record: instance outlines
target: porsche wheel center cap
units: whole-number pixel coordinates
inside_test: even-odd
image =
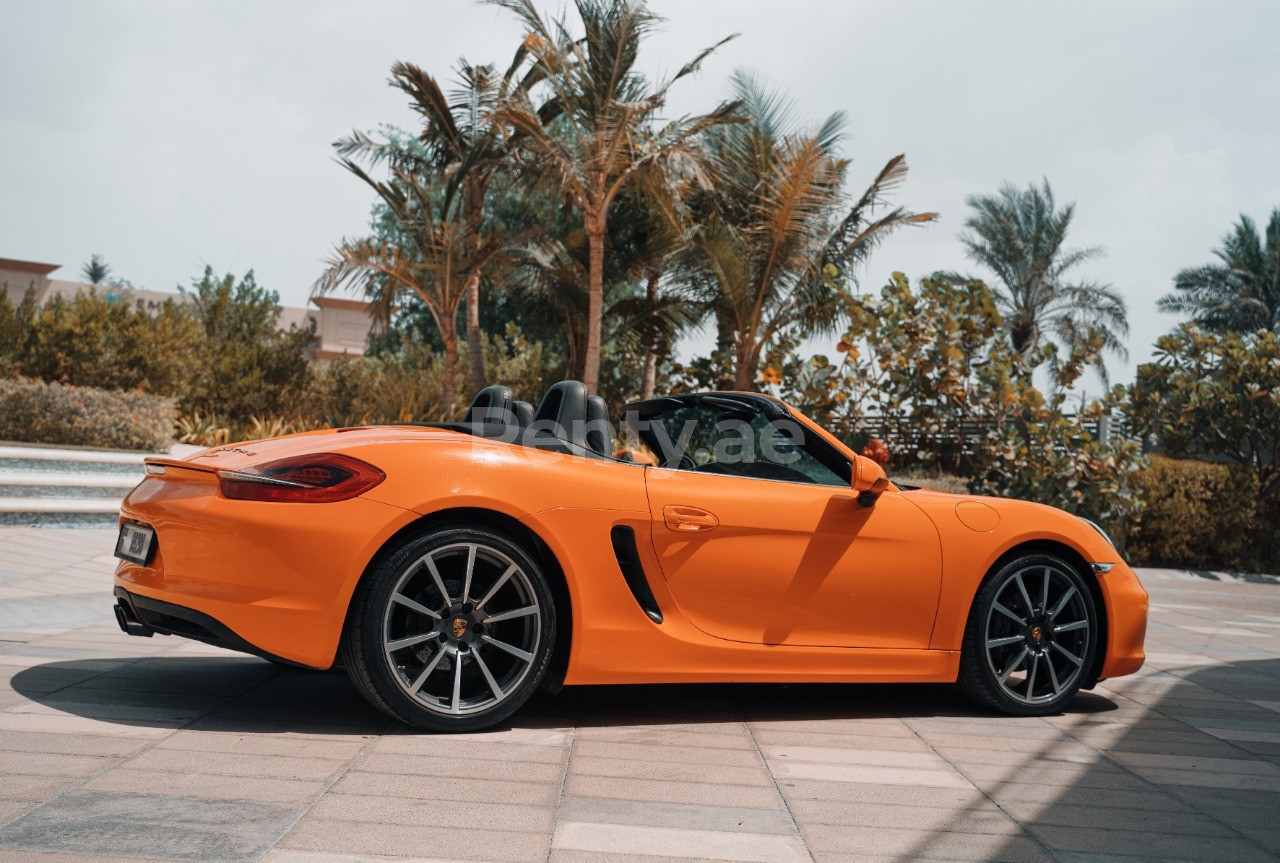
[[[1043,638],[1043,631],[1040,625],[1036,625],[1032,627],[1031,633],[1033,640],[1038,644],[1042,642]]]
[[[454,638],[461,639],[467,631],[469,623],[466,617],[458,616],[452,619],[451,624],[451,630]]]

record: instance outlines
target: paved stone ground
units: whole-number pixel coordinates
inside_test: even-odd
[[[109,618],[110,532],[12,528],[0,536],[0,861],[176,860],[347,863],[383,860],[600,861],[651,863],[699,858],[767,863],[938,860],[1034,861],[1277,860],[1280,832],[1280,581],[1149,570],[1141,573],[1154,599],[1148,666],[1140,675],[1107,683],[1049,719],[1007,719],[977,711],[944,686],[691,686],[570,689],[532,704],[508,727],[493,733],[442,737],[414,733],[387,721],[361,701],[343,675],[300,672],[173,638],[136,639],[122,635]]]

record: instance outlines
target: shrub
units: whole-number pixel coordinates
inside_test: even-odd
[[[166,450],[173,441],[174,404],[170,398],[136,392],[118,391],[45,382],[16,377],[0,380],[0,439],[41,443],[152,451]]]
[[[1279,565],[1276,551],[1271,548],[1268,562],[1266,544],[1256,542],[1261,533],[1256,506],[1257,480],[1254,472],[1232,465],[1154,455],[1135,478],[1145,506],[1128,531],[1125,544],[1126,556],[1133,565],[1156,565],[1210,569],[1246,569]]]
[[[891,476],[904,469],[968,473],[972,493],[1023,498],[1055,506],[1118,530],[1140,505],[1131,477],[1143,462],[1139,446],[1127,441],[1101,442],[1082,423],[1117,407],[1123,392],[1119,389],[1084,407],[1077,418],[1066,414],[1066,405],[1084,368],[1094,360],[1104,341],[1097,331],[1062,359],[1051,343],[1021,355],[1010,346],[989,288],[977,280],[960,281],[941,274],[923,280],[915,290],[901,273],[895,273],[878,296],[849,297],[849,327],[837,349],[843,355],[837,365],[820,356],[805,362],[792,355],[770,357],[770,368],[782,369],[776,391],[859,449],[866,437],[869,416],[876,417],[891,457]],[[1044,375],[1050,385],[1044,393],[1032,384],[1033,369]],[[949,429],[979,429],[979,434],[949,434]]]
[[[307,350],[314,339],[313,329],[293,326],[283,332],[278,325],[282,311],[277,294],[258,285],[251,270],[238,282],[230,275],[219,277],[207,266],[202,277],[183,293],[191,298],[187,310],[203,335],[199,345],[199,363],[182,399],[184,410],[206,414],[215,413],[240,421],[280,411],[282,404],[294,399],[306,388],[310,372]]]
[[[180,304],[168,300],[147,311],[125,298],[113,300],[93,290],[67,298],[56,296],[37,308],[31,293],[15,310],[4,296],[0,301],[0,328],[10,369],[29,377],[75,385],[122,390],[142,389],[151,392],[172,395],[184,388],[195,365],[198,328]]]
[[[1266,331],[1252,334],[1208,333],[1189,323],[1157,340],[1155,361],[1139,367],[1130,407],[1137,431],[1154,436],[1169,455],[1193,458],[1211,456],[1231,461],[1248,471],[1258,514],[1255,549],[1280,546],[1280,334]],[[1256,564],[1277,566],[1277,554],[1273,552],[1270,560]]]

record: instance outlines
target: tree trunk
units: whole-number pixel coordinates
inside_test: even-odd
[[[733,350],[736,337],[736,329],[732,317],[722,305],[717,304],[714,312],[716,320],[717,331],[716,348],[718,352],[728,354]]]
[[[644,364],[641,388],[641,398],[648,399],[653,398],[656,385],[657,349],[658,345],[656,336],[654,336],[647,347]],[[656,305],[661,274],[656,272],[650,276],[647,285],[646,296],[651,306]]]
[[[736,351],[735,374],[734,386],[737,391],[756,391],[756,376],[759,359],[754,345],[744,337],[743,341]]]
[[[444,346],[444,368],[442,372],[442,383],[440,412],[442,421],[448,422],[454,418],[454,404],[456,391],[455,378],[455,372],[458,343],[456,327],[450,327],[448,331],[442,331],[441,335]]]
[[[480,299],[480,274],[476,273],[469,277],[465,288],[466,318],[466,332],[470,369],[470,385],[474,395],[487,385],[484,363],[483,338],[480,327],[479,309]]]
[[[605,231],[608,227],[597,220],[587,220],[587,227],[589,243],[589,283],[587,337],[584,361],[583,380],[589,392],[595,394],[598,388],[601,348],[603,305],[603,272]]]

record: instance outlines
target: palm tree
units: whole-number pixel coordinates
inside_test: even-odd
[[[1126,359],[1127,353],[1121,340],[1129,331],[1125,301],[1109,284],[1070,278],[1071,270],[1104,254],[1100,246],[1069,250],[1064,246],[1074,213],[1074,202],[1058,208],[1047,178],[1039,188],[1031,184],[1025,191],[1005,183],[996,195],[970,195],[965,201],[972,211],[964,226],[969,230],[959,236],[971,259],[995,274],[992,292],[1006,325],[1013,349],[1025,356],[1050,337],[1070,349],[1088,344],[1093,329],[1101,330],[1105,348]],[[1105,381],[1106,370],[1100,356],[1094,365]]]
[[[90,260],[83,265],[81,272],[89,284],[96,286],[104,284],[110,276],[112,270],[100,254],[93,254]]]
[[[1253,332],[1263,330],[1280,331],[1280,207],[1271,212],[1264,241],[1252,219],[1242,214],[1239,222],[1214,253],[1221,263],[1181,270],[1175,278],[1174,291],[1157,301],[1161,311],[1191,314],[1194,321],[1207,329],[1218,331]]]
[[[407,169],[440,171],[445,178],[443,192],[447,207],[455,196],[461,200],[462,215],[469,232],[468,242],[478,246],[487,227],[486,210],[493,178],[509,161],[504,131],[494,119],[496,109],[507,102],[514,86],[527,90],[538,81],[538,70],[528,71],[522,80],[514,79],[527,54],[522,47],[504,75],[499,76],[493,65],[474,65],[460,58],[457,68],[457,86],[447,96],[437,80],[414,64],[399,62],[392,66],[390,84],[409,96],[412,107],[424,119],[417,149],[405,148],[395,141],[382,142],[358,131],[334,145],[343,157],[362,157],[374,164],[385,162]],[[466,323],[471,387],[477,391],[486,385],[479,307],[483,272],[475,270],[465,287]]]
[[[556,329],[564,333],[568,378],[581,378],[586,364],[589,331],[590,255],[586,234],[579,228],[560,238],[546,236],[510,253],[518,268],[511,279],[515,298],[523,300],[528,316],[524,322],[541,329]],[[635,276],[649,272],[656,263],[642,238],[627,236],[640,223],[629,219],[616,219],[611,227],[610,245],[617,254],[611,255],[605,268],[602,341],[619,347],[650,348],[669,340],[696,320],[699,310],[684,298],[674,294],[661,295],[646,277],[642,294]],[[628,200],[619,205],[629,211]]]
[[[933,221],[934,213],[914,213],[898,205],[879,215],[888,193],[906,180],[907,166],[901,154],[890,160],[867,189],[851,206],[844,190],[848,162],[836,153],[846,120],[841,113],[832,114],[813,131],[797,131],[792,103],[748,74],[736,73],[732,80],[735,99],[744,106],[747,123],[710,129],[704,134],[710,190],[691,199],[695,229],[680,278],[694,296],[701,296],[715,315],[722,347],[732,351],[736,389],[754,389],[764,347],[781,332],[798,327],[821,334],[833,331],[843,310],[841,282],[855,281],[855,269],[883,239],[899,227]]]
[[[396,166],[391,181],[377,182],[350,160],[340,159],[341,164],[373,188],[386,205],[397,225],[396,239],[359,239],[342,241],[326,261],[326,269],[313,287],[313,294],[322,295],[347,286],[360,286],[385,321],[405,290],[414,293],[423,301],[443,341],[445,358],[441,399],[444,415],[452,414],[456,393],[455,372],[458,339],[457,314],[473,279],[495,258],[504,253],[512,239],[499,230],[477,239],[473,236],[457,197],[449,195],[441,176]]]
[[[539,80],[544,82],[550,96],[540,110],[531,104],[529,88],[521,87],[494,115],[521,136],[520,146],[528,163],[536,166],[558,186],[580,214],[589,245],[587,333],[582,380],[593,393],[598,386],[604,306],[604,258],[610,211],[619,194],[648,166],[681,163],[696,166],[696,137],[704,130],[736,119],[736,105],[725,103],[709,114],[679,117],[653,129],[654,118],[665,103],[670,86],[698,69],[704,59],[728,38],[700,53],[670,78],[653,86],[634,68],[642,40],[660,20],[641,0],[574,0],[584,35],[574,36],[566,19],[545,20],[529,0],[490,0],[514,13],[528,31],[524,42]]]
[[[654,166],[638,178],[636,187],[621,195],[614,207],[617,230],[610,229],[609,246],[616,257],[621,257],[627,278],[644,285],[643,301],[636,297],[643,318],[637,325],[644,330],[644,354],[639,395],[646,400],[655,394],[659,353],[667,353],[680,335],[705,316],[705,310],[679,294],[663,290],[663,282],[674,268],[691,235],[689,215],[680,199],[688,193],[689,178],[680,176],[662,166]]]

